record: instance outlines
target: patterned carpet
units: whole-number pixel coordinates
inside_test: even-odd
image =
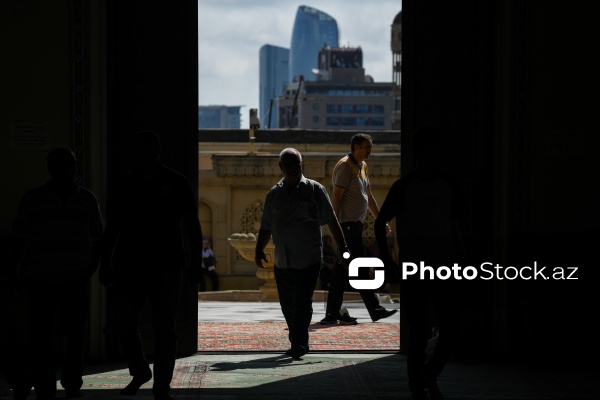
[[[261,322],[200,322],[198,329],[198,351],[286,351],[289,347],[287,327],[285,322],[263,321]],[[352,350],[363,351],[392,351],[399,350],[399,323],[362,323],[352,326],[330,325],[320,325],[314,322],[309,329],[311,351],[348,351]]]
[[[329,399],[380,399],[396,398],[402,386],[399,380],[385,378],[402,375],[401,356],[396,354],[346,355],[331,356],[326,354],[306,356],[302,361],[293,361],[288,357],[281,354],[273,355],[249,354],[233,356],[199,354],[192,357],[177,360],[171,385],[174,397],[178,399],[194,398],[253,399],[277,399],[286,398],[290,400],[313,398],[319,398],[320,388],[336,388],[334,393],[325,393]],[[111,371],[95,373],[85,376],[82,389],[89,400],[119,398],[124,398],[117,393],[131,380],[127,369],[116,369]],[[142,386],[136,398],[140,400],[152,399],[151,391],[153,380]]]

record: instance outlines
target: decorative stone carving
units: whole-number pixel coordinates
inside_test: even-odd
[[[244,211],[241,218],[240,225],[242,232],[250,232],[256,235],[260,228],[260,224],[262,216],[264,205],[261,200],[256,200],[248,205]]]

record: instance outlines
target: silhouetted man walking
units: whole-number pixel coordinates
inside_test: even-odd
[[[410,138],[417,164],[416,169],[395,182],[390,189],[375,223],[376,238],[384,263],[390,265],[394,263],[389,254],[385,231],[386,223],[395,217],[397,229],[399,252],[398,260],[416,265],[424,264],[434,269],[442,266],[463,265],[465,253],[458,227],[458,219],[466,214],[466,206],[458,182],[440,171],[439,163],[442,152],[442,137],[439,130],[429,127],[423,127],[416,130]],[[437,379],[456,346],[460,315],[456,315],[459,293],[456,283],[452,278],[446,280],[427,276],[423,279],[417,274],[402,278],[400,285],[401,301],[405,306],[408,329],[407,371],[409,387],[415,400],[443,400],[437,385]],[[430,313],[431,305],[435,314],[436,325],[439,329],[439,337],[432,356],[426,363],[425,352],[428,340],[431,336]]]
[[[149,381],[153,375],[144,353],[138,327],[143,310],[148,301],[152,308],[152,320],[155,336],[153,395],[157,400],[170,399],[170,385],[176,360],[176,318],[182,275],[186,262],[182,228],[188,233],[192,269],[197,277],[201,278],[202,248],[202,234],[197,215],[197,207],[190,184],[184,176],[162,164],[160,138],[152,130],[135,133],[133,140],[133,170],[125,175],[122,181],[114,209],[107,222],[105,240],[100,272],[100,281],[105,285],[115,284],[117,295],[118,332],[122,346],[127,358],[132,381],[121,391],[121,395],[135,395],[141,385]]]
[[[346,244],[328,195],[324,187],[316,181],[307,178],[302,174],[303,162],[301,154],[294,148],[286,148],[281,152],[279,165],[285,177],[271,188],[267,194],[255,252],[255,263],[260,268],[265,268],[262,261],[266,261],[264,250],[272,236],[275,247],[275,267],[274,271],[281,308],[288,327],[291,348],[285,353],[297,360],[309,351],[309,327],[313,311],[312,306],[313,295],[322,261],[322,235],[321,226],[327,224],[339,247],[347,251]]]
[[[65,351],[61,374],[61,382],[68,398],[81,397],[80,389],[83,383],[82,379],[84,363],[85,336],[89,310],[89,279],[98,267],[103,229],[102,219],[98,203],[94,194],[76,183],[76,156],[69,148],[55,148],[47,156],[47,167],[51,177],[46,185],[27,192],[20,203],[14,223],[11,244],[10,264],[13,270],[19,269],[18,276],[25,286],[28,306],[29,362],[34,387],[39,400],[54,399],[56,395],[56,380],[53,332],[54,322],[57,315],[65,341]]]

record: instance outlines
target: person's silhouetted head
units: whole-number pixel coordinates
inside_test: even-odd
[[[411,145],[417,161],[417,165],[434,165],[438,163],[443,150],[442,143],[442,133],[437,129],[430,126],[423,126],[416,129],[411,136]]]
[[[284,176],[286,185],[290,185],[295,184],[294,187],[300,180],[302,175],[302,171],[303,163],[302,157],[299,151],[293,148],[287,148],[281,151],[279,159],[279,165]]]
[[[157,133],[153,131],[146,130],[137,132],[133,135],[132,154],[133,165],[136,170],[146,171],[154,169],[159,165],[162,148],[160,139]]]
[[[66,147],[52,149],[48,154],[47,159],[47,169],[52,179],[52,182],[60,186],[66,186],[71,184],[75,181],[76,173],[76,157],[72,150]]]

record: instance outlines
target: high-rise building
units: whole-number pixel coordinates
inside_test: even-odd
[[[396,86],[394,90],[394,104],[393,111],[391,115],[392,121],[392,128],[398,130],[400,129],[401,111],[401,75],[402,53],[402,24],[401,19],[402,12],[400,11],[396,16],[393,22],[391,32],[392,65],[392,72],[393,70],[392,80]]]
[[[200,129],[204,128],[208,129],[213,128],[236,129],[240,129],[241,123],[240,110],[241,106],[210,105],[208,106],[198,106],[198,128]]]
[[[259,115],[261,128],[270,128],[278,126],[278,116],[276,106],[276,99],[282,95],[285,90],[285,86],[288,82],[289,72],[289,58],[290,50],[286,48],[265,44],[259,49]]]
[[[278,99],[279,128],[324,129],[338,130],[347,129],[378,130],[392,130],[392,120],[388,117],[392,111],[395,83],[374,83],[372,77],[366,75],[362,63],[362,50],[358,48],[324,48],[320,50],[317,80],[292,82],[286,85],[286,94]]]
[[[318,67],[318,58],[319,50],[324,47],[328,47],[335,48],[339,47],[339,35],[337,23],[331,16],[319,10],[303,5],[298,8],[293,27],[290,51],[290,65],[289,78],[288,82],[297,82],[302,74],[305,81],[312,81],[316,79],[312,70]]]

